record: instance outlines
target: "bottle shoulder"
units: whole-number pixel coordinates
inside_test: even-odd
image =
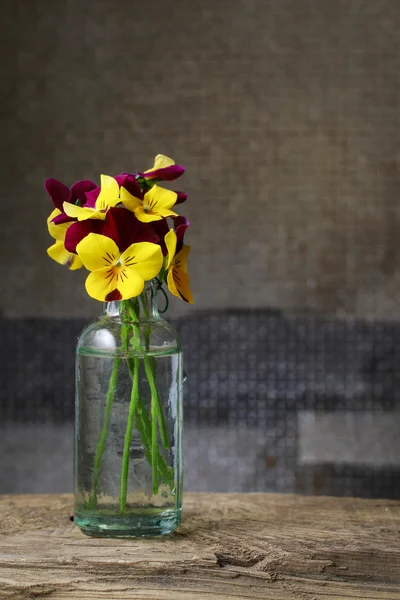
[[[113,355],[141,355],[145,352],[149,354],[172,354],[181,352],[181,344],[178,334],[171,324],[161,318],[140,322],[136,324],[132,322],[124,322],[119,318],[103,315],[87,325],[81,333],[78,339],[77,348],[78,353]]]

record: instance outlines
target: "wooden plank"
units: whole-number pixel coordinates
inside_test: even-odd
[[[4,599],[99,600],[141,599],[180,600],[191,598],[209,600],[257,599],[280,600],[400,600],[400,501],[368,500],[257,494],[185,494],[184,522],[175,534],[165,538],[149,540],[101,540],[84,536],[71,521],[72,501],[70,496],[33,495],[0,497],[0,598]]]

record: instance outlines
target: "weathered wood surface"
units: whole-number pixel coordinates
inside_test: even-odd
[[[207,494],[186,494],[183,524],[174,535],[157,540],[102,540],[85,537],[71,521],[72,501],[69,495],[0,496],[0,598],[15,599],[143,600],[232,599],[311,600],[400,600],[400,501],[367,500],[258,494],[239,495]]]

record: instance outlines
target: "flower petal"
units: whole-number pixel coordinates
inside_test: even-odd
[[[104,210],[109,207],[114,206],[120,201],[119,196],[119,186],[116,180],[112,177],[101,174],[101,190],[99,195],[96,201],[96,210]]]
[[[166,235],[165,238],[165,243],[168,251],[167,268],[169,267],[175,255],[177,242],[177,236],[174,230],[171,229]]]
[[[182,216],[178,216],[173,218],[174,225],[175,231],[177,235],[178,240],[182,240],[189,226],[189,221],[186,217]]]
[[[156,213],[152,211],[147,211],[141,206],[135,209],[135,214],[138,220],[144,223],[149,223],[161,220],[165,218],[170,217],[177,216],[177,213],[169,210],[163,209]]]
[[[194,302],[192,293],[190,287],[190,283],[188,274],[176,267],[172,267],[168,272],[167,281],[168,287],[170,292],[184,301],[193,304]]]
[[[182,250],[183,244],[184,236],[189,226],[189,221],[186,217],[182,216],[178,216],[173,218],[174,225],[175,231],[177,235],[177,240],[176,255]]]
[[[54,239],[63,239],[59,237],[58,237],[56,233],[57,231],[57,226],[53,223],[53,219],[62,214],[60,210],[56,208],[55,208],[49,216],[47,220],[47,225],[49,233]]]
[[[122,173],[115,178],[120,187],[124,187],[132,195],[138,198],[142,198],[142,192],[140,187],[134,175],[126,173]]]
[[[150,242],[156,244],[160,244],[160,238],[156,231],[154,230],[152,226],[142,222],[138,221],[136,217],[134,218],[139,222],[139,226],[134,240],[131,239],[130,243],[125,243],[127,244],[121,242],[121,247],[126,246],[123,251],[132,243],[137,242],[137,243],[142,242]]]
[[[47,249],[47,253],[52,259],[60,264],[66,264],[70,254],[66,250],[62,241],[57,241]]]
[[[174,165],[169,167],[143,173],[143,177],[146,179],[157,179],[167,181],[171,181],[176,179],[180,177],[185,171],[184,166]]]
[[[115,207],[108,210],[102,233],[114,240],[118,247],[120,252],[124,252],[131,244],[144,241],[157,243],[161,240],[152,227],[139,221],[134,214],[134,213],[124,207]]]
[[[81,259],[76,254],[70,253],[70,257],[68,263],[67,263],[70,270],[76,270],[83,267],[83,264]]]
[[[55,179],[51,178],[46,180],[44,185],[45,189],[49,195],[55,207],[62,211],[62,207],[64,202],[68,202],[70,198],[70,189],[65,185],[61,182]]]
[[[176,191],[177,196],[176,205],[185,202],[187,199],[188,195],[186,192]]]
[[[177,193],[172,191],[156,185],[154,185],[144,196],[143,204],[146,205],[155,213],[161,214],[160,211],[162,209],[171,209],[176,202],[177,198]]]
[[[191,250],[191,246],[183,245],[182,249],[176,254],[174,261],[174,267],[175,267],[187,273],[187,261],[189,254]]]
[[[149,223],[155,221],[157,221],[163,219],[161,215],[150,212],[145,211],[143,207],[141,206],[137,208],[136,208],[134,212],[137,219],[143,223]]]
[[[93,208],[97,207],[96,206],[96,202],[101,190],[100,186],[99,186],[94,189],[88,192],[86,192],[85,197],[85,201],[82,206]]]
[[[45,188],[52,200],[56,208],[62,211],[64,202],[68,202],[75,205],[78,200],[80,205],[83,205],[86,201],[85,193],[96,188],[96,184],[89,180],[84,180],[74,183],[71,189],[59,181],[52,179],[47,179],[45,183]]]
[[[160,245],[163,254],[165,257],[168,253],[165,243],[165,237],[170,229],[168,223],[166,219],[161,219],[152,222],[151,225],[142,224],[143,227],[151,227],[155,232],[159,238],[158,242]],[[152,239],[147,241],[153,241]]]
[[[138,296],[142,292],[144,288],[144,281],[140,273],[138,273],[136,268],[128,268],[121,266],[120,269],[118,284],[117,288],[120,292],[123,300]]]
[[[170,217],[174,217],[179,216],[175,212],[168,209],[160,208],[162,209],[158,209],[158,214],[162,216],[164,218]]]
[[[76,203],[76,200],[79,200],[81,206],[85,204],[87,200],[86,198],[86,194],[93,190],[97,189],[97,184],[90,180],[82,180],[73,184],[71,188],[71,196],[69,201],[74,204]]]
[[[126,208],[133,212],[137,209],[137,208],[142,206],[142,201],[137,197],[131,194],[128,190],[123,187],[121,187],[120,192],[120,199]]]
[[[66,223],[71,223],[75,221],[77,219],[70,217],[64,213],[61,213],[52,219],[52,222],[56,225],[60,225]]]
[[[95,211],[94,209],[84,208],[71,204],[67,202],[64,202],[63,207],[63,211],[70,217],[75,218],[79,220],[83,220],[91,217]]]
[[[81,207],[68,203],[64,203],[63,208],[66,214],[71,217],[77,218],[78,221],[83,221],[87,219],[97,219],[104,220],[106,217],[106,211],[102,211],[94,209],[87,207]]]
[[[116,263],[121,255],[115,242],[106,236],[94,233],[90,233],[76,245],[76,250],[84,265],[88,270],[93,271],[105,267],[109,268]]]
[[[154,166],[150,169],[141,174],[145,179],[159,179],[167,181],[173,180],[181,176],[185,172],[185,168],[183,166],[175,165],[175,162],[170,158],[161,154],[156,156]]]
[[[144,285],[144,281],[135,271],[135,269],[119,265],[112,267],[106,267],[96,270],[89,274],[86,280],[85,285],[87,291],[90,296],[100,301],[109,301],[112,299],[128,299],[137,296],[143,291]]]
[[[158,275],[163,263],[163,256],[159,245],[146,242],[140,242],[131,245],[121,256],[121,262],[125,267],[134,268],[136,272],[145,280],[149,280]]]
[[[54,260],[60,264],[68,266],[70,270],[75,270],[81,268],[83,264],[80,258],[76,255],[72,254],[66,250],[62,241],[56,241],[52,246],[47,249],[48,255]]]
[[[167,167],[175,165],[175,161],[171,158],[165,155],[159,154],[157,155],[156,155],[153,167],[144,172],[146,173],[163,168],[167,168]]]
[[[87,220],[75,222],[70,225],[67,230],[65,236],[64,244],[66,249],[72,253],[76,253],[76,247],[78,243],[86,237],[90,233],[95,233],[102,234],[105,222],[101,220],[95,219],[87,219]]]
[[[54,209],[54,210],[50,215],[47,220],[48,231],[53,238],[60,241],[64,241],[66,232],[70,226],[71,222],[70,221],[66,222],[62,222],[61,224],[55,223],[54,220],[63,215],[58,209]]]

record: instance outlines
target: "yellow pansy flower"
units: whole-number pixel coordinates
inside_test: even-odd
[[[167,273],[167,282],[169,290],[172,294],[189,303],[193,304],[194,302],[192,293],[190,287],[190,282],[187,267],[187,261],[191,248],[192,247],[182,244],[181,249],[176,253],[178,239],[176,233],[171,229],[165,237],[165,242],[168,252],[167,265],[166,263]]]
[[[87,195],[88,201],[84,206],[75,205],[68,202],[63,202],[63,211],[70,217],[75,218],[79,221],[90,219],[97,219],[104,220],[106,216],[108,209],[117,205],[120,201],[120,188],[118,183],[115,178],[105,175],[101,175],[101,185],[100,192],[95,200],[93,196],[93,192],[89,195]]]
[[[125,188],[121,186],[120,194],[120,198],[125,207],[132,211],[138,219],[143,222],[148,222],[160,220],[167,217],[177,216],[177,213],[170,210],[176,202],[178,197],[177,193],[155,185],[144,195],[143,200],[134,196]]]
[[[54,209],[47,220],[47,223],[49,234],[57,241],[47,249],[47,254],[54,260],[60,264],[67,265],[70,270],[77,270],[83,266],[81,259],[75,254],[69,252],[65,249],[64,242],[67,230],[72,224],[72,222],[64,223],[57,225],[52,222],[54,218],[63,213],[58,209]]]
[[[115,242],[111,239],[100,234],[90,233],[76,247],[77,252],[85,267],[91,272],[86,280],[85,285],[88,295],[100,301],[123,300],[138,296],[143,290],[145,281],[150,280],[158,274],[162,266],[163,258],[160,245],[149,242],[140,242],[132,244],[121,254]]]

